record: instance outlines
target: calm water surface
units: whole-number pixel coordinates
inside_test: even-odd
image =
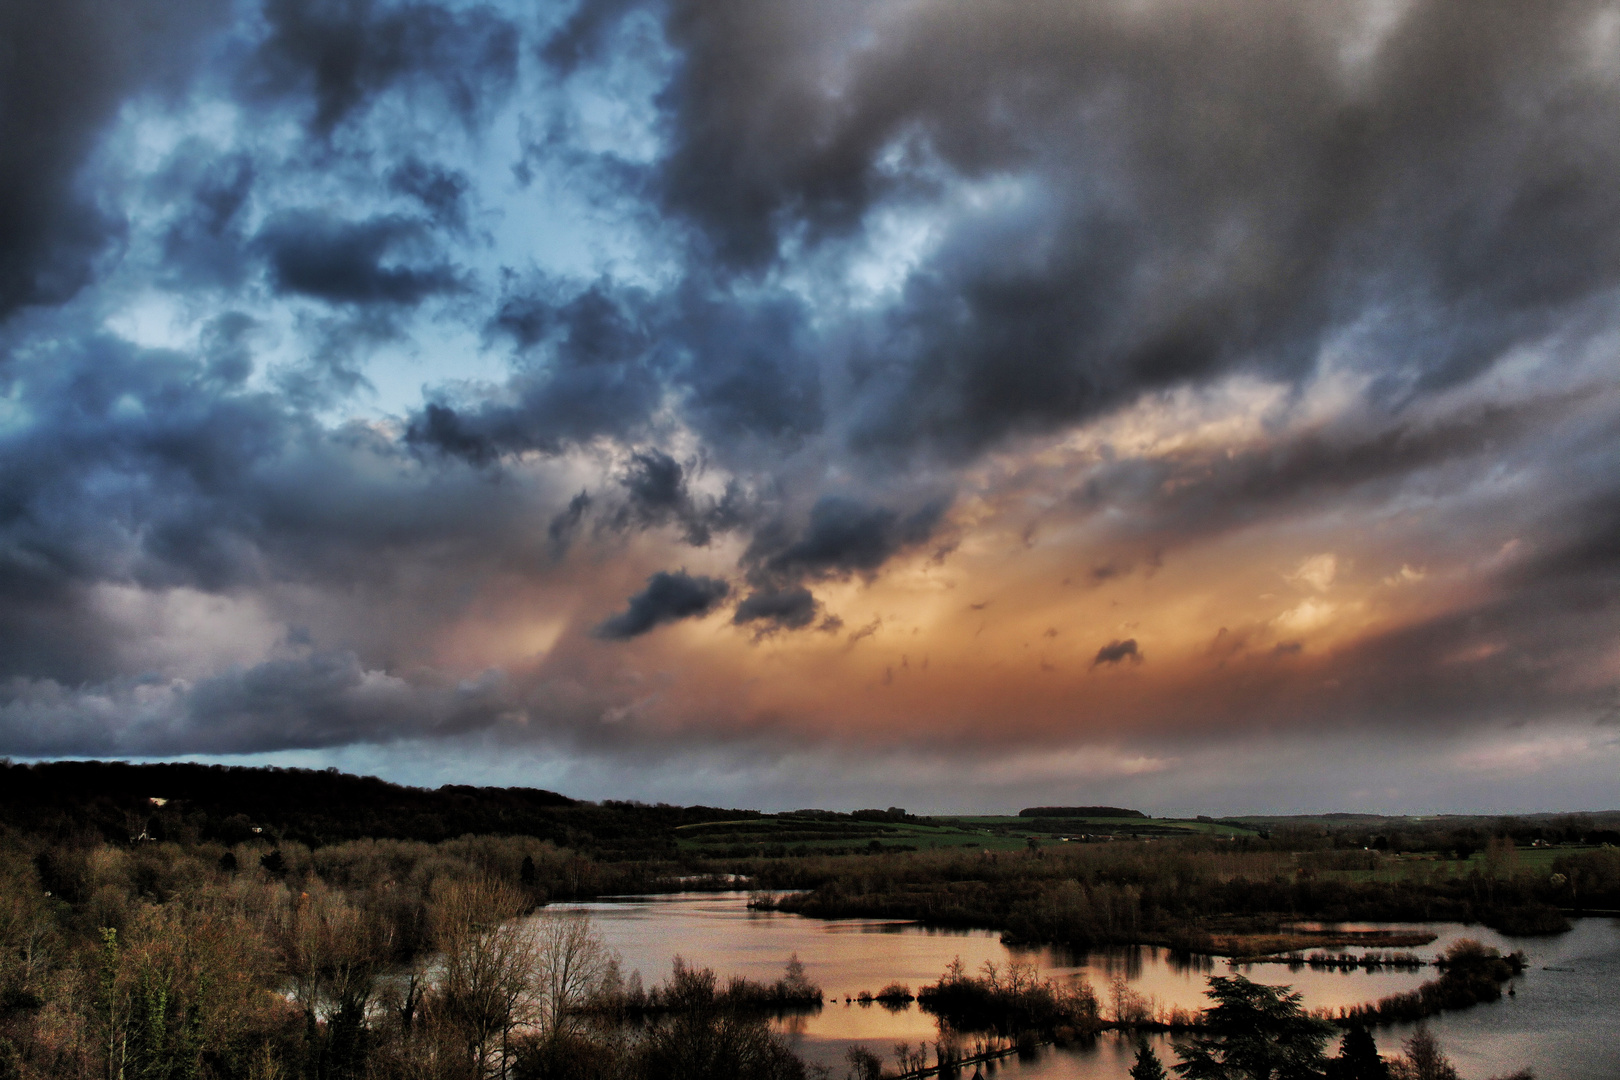
[[[722,980],[733,974],[773,982],[795,952],[829,999],[819,1012],[783,1020],[780,1026],[807,1060],[842,1068],[846,1049],[858,1042],[892,1062],[895,1042],[931,1042],[939,1034],[932,1018],[914,1006],[896,1010],[844,1000],[898,981],[916,989],[935,980],[955,957],[976,972],[984,962],[1034,961],[1048,977],[1088,979],[1106,1001],[1108,983],[1117,973],[1160,1007],[1202,1008],[1206,976],[1238,971],[1259,982],[1291,984],[1312,1008],[1355,1004],[1414,988],[1434,972],[1329,972],[1275,965],[1185,964],[1154,946],[1099,950],[1080,955],[1056,949],[1010,950],[993,931],[937,931],[908,923],[865,920],[813,920],[786,913],[748,911],[745,892],[628,898],[567,906],[591,913],[627,973],[637,969],[648,987],[666,979],[676,954],[695,966],[713,968]],[[1515,984],[1515,997],[1434,1020],[1431,1026],[1467,1078],[1481,1078],[1530,1066],[1541,1080],[1608,1080],[1620,1076],[1620,1038],[1614,1034],[1620,1003],[1620,928],[1614,920],[1587,919],[1571,933],[1553,938],[1507,940],[1484,928],[1439,923],[1418,927],[1440,935],[1432,946],[1409,950],[1430,958],[1458,937],[1474,937],[1504,950],[1525,949],[1531,967]],[[1035,1061],[1006,1061],[996,1072],[1010,1080],[1123,1080],[1134,1057],[1134,1042],[1109,1034],[1087,1047],[1043,1051]],[[1410,1029],[1384,1029],[1377,1034],[1381,1048],[1391,1054]],[[1157,1039],[1161,1059],[1174,1060],[1167,1040]],[[1364,924],[1368,928],[1400,928],[1411,924]]]

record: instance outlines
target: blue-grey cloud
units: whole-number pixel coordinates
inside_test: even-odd
[[[276,99],[309,98],[308,122],[313,133],[324,137],[379,94],[400,85],[436,91],[442,101],[469,123],[484,110],[487,96],[508,90],[515,75],[519,37],[515,26],[489,5],[453,10],[430,3],[383,4],[372,0],[267,0],[263,12],[271,31],[245,81],[255,95]]]
[[[765,622],[772,628],[791,630],[802,629],[814,621],[820,606],[809,589],[799,586],[778,590],[757,590],[749,594],[736,608],[733,621],[737,625]]]
[[[944,500],[934,500],[909,513],[843,496],[828,495],[815,502],[801,531],[795,532],[781,520],[758,530],[745,558],[757,579],[812,580],[875,572],[900,551],[926,542],[933,534],[948,506]]]
[[[201,37],[219,25],[228,5],[213,2],[179,5],[69,0],[60,3],[22,0],[0,7],[0,40],[7,42],[8,59],[0,69],[0,221],[0,319],[23,304],[55,304],[69,298],[92,278],[92,260],[124,229],[116,209],[97,205],[80,172],[104,127],[126,101],[147,91],[169,91],[189,77]]]
[[[458,274],[439,254],[422,222],[397,216],[384,216],[356,222],[337,220],[317,211],[284,212],[269,221],[254,240],[267,256],[275,283],[281,290],[340,304],[416,304],[428,297],[458,291],[462,286]]]
[[[672,572],[658,572],[649,578],[645,589],[630,598],[626,610],[603,621],[593,631],[596,637],[612,641],[626,640],[647,633],[661,625],[705,615],[716,607],[730,592],[727,582],[714,578],[690,575],[683,571]]]
[[[388,174],[389,185],[392,190],[417,200],[438,224],[462,229],[466,225],[468,195],[471,183],[465,173],[439,165],[427,163],[415,157],[409,157]]]

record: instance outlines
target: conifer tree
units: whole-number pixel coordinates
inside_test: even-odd
[[[1389,1080],[1390,1073],[1387,1065],[1379,1055],[1373,1036],[1366,1027],[1358,1025],[1349,1029],[1343,1038],[1338,1056],[1330,1062],[1328,1076],[1334,1080]]]
[[[1131,1080],[1167,1080],[1166,1070],[1157,1055],[1146,1042],[1141,1042],[1138,1047],[1135,1061],[1129,1073]]]

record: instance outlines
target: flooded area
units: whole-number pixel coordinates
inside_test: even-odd
[[[1359,1004],[1414,988],[1435,975],[1433,970],[1329,971],[1275,964],[1238,965],[1204,959],[1189,963],[1153,946],[1099,949],[1081,955],[1053,948],[1009,949],[994,932],[934,930],[911,923],[865,920],[815,920],[789,914],[748,910],[746,892],[626,898],[566,906],[591,913],[626,972],[639,971],[648,987],[667,978],[675,955],[693,965],[767,982],[780,978],[789,955],[797,955],[828,998],[820,1010],[778,1022],[805,1058],[841,1071],[846,1049],[857,1043],[891,1060],[896,1042],[931,1042],[939,1035],[933,1018],[915,1005],[892,1007],[853,1000],[862,990],[876,993],[888,983],[901,982],[913,990],[934,981],[957,956],[971,972],[987,962],[1034,961],[1047,977],[1088,979],[1107,1008],[1110,982],[1118,975],[1158,1008],[1201,1009],[1207,976],[1237,971],[1258,982],[1292,985],[1310,1008]],[[1505,950],[1524,949],[1531,967],[1502,1002],[1439,1018],[1431,1024],[1467,1077],[1486,1077],[1529,1065],[1541,1080],[1596,1080],[1620,1075],[1620,1048],[1603,1045],[1620,1007],[1620,933],[1614,920],[1588,919],[1562,937],[1508,940],[1485,928],[1448,924],[1366,924],[1367,929],[1418,928],[1437,934],[1434,944],[1409,950],[1430,959],[1459,937],[1471,937]],[[1022,1080],[1068,1077],[1100,1080],[1126,1077],[1134,1051],[1134,1041],[1107,1034],[1089,1046],[1044,1050],[1034,1061],[1007,1060],[997,1073]],[[1384,1053],[1393,1053],[1406,1029],[1385,1029],[1376,1033]],[[1160,1056],[1172,1061],[1167,1040],[1159,1038]],[[1558,1047],[1540,1035],[1558,1031]]]

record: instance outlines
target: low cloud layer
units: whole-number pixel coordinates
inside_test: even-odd
[[[1291,755],[1352,735],[1460,778],[1514,730],[1536,747],[1595,739],[1620,717],[1620,440],[1620,187],[1620,10],[1594,1],[1480,9],[1420,1],[1258,11],[1248,4],[597,2],[546,12],[495,3],[270,1],[246,7],[22,3],[0,16],[19,59],[0,72],[0,309],[0,754],[381,754],[410,745],[544,747],[632,797],[645,754],[714,761],[710,802],[756,792],[790,760],[822,761],[828,792],[886,806],[878,772],[858,796],[834,779],[861,754],[934,755],[916,783],[973,785],[987,747],[1009,762],[1070,761],[1070,775],[1041,778],[1046,801],[1129,801],[1130,792],[1229,739]],[[1572,757],[1524,752],[1552,791]]]

